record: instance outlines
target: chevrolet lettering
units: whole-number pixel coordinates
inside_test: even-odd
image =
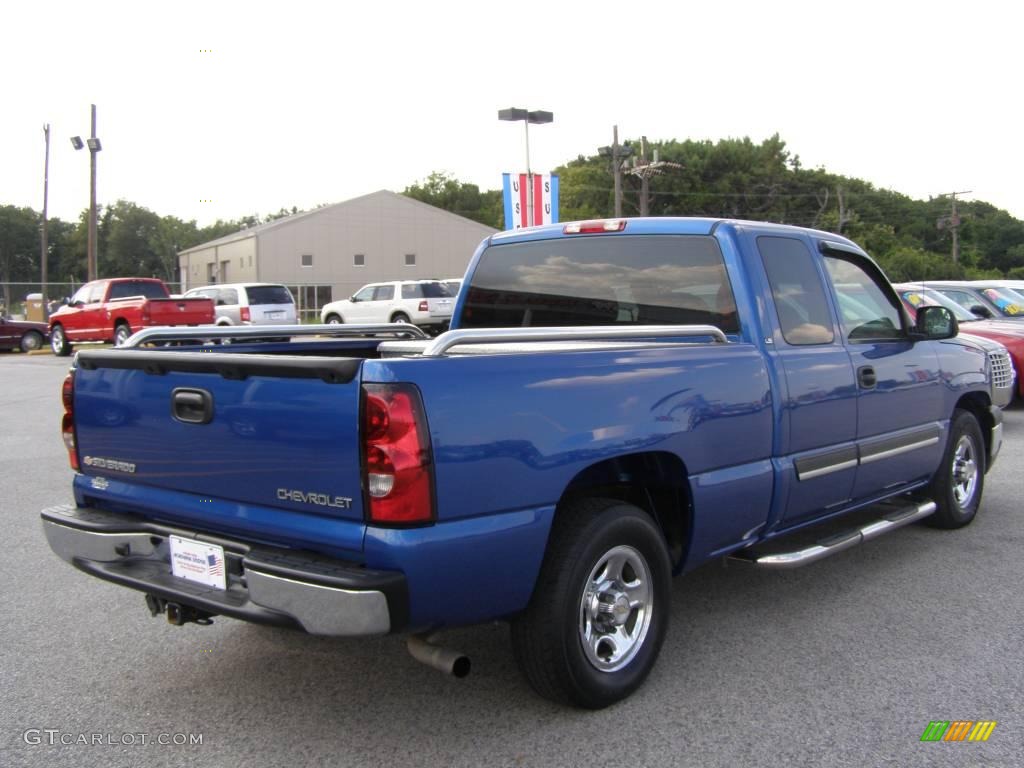
[[[348,497],[338,496],[332,496],[323,493],[307,492],[277,488],[277,499],[284,501],[289,501],[297,503],[305,503],[320,506],[341,509],[351,509],[352,499]]]

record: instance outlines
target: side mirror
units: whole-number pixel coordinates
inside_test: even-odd
[[[917,309],[916,322],[912,332],[912,337],[916,340],[941,340],[955,337],[959,331],[957,320],[948,308],[939,306],[927,306]]]
[[[990,319],[992,316],[992,312],[986,307],[980,304],[977,304],[970,307],[970,311],[977,316],[983,319]]]
[[[355,303],[359,302],[361,300],[356,296],[358,295],[352,295],[349,299],[350,302]]]

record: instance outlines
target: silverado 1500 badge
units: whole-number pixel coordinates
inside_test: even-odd
[[[276,493],[279,500],[300,503],[304,503],[333,508],[346,509],[351,508],[352,499],[348,497],[336,496],[331,496],[327,494],[312,492],[308,492],[278,488]]]
[[[136,464],[129,462],[107,458],[100,457],[84,456],[84,465],[112,471],[127,473],[136,473]]]

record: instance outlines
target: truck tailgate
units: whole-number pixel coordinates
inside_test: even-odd
[[[212,300],[208,298],[200,298],[180,299],[169,298],[165,299],[148,299],[149,325],[194,325],[212,323],[216,319]]]
[[[359,431],[359,359],[112,349],[83,351],[76,358],[74,413],[81,472],[133,483],[209,496],[219,503],[230,501],[356,520],[362,519]]]

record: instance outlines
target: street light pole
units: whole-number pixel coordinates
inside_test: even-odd
[[[533,175],[530,167],[529,144],[529,134],[528,127],[530,123],[539,124],[553,123],[553,113],[546,111],[530,111],[518,108],[511,108],[498,111],[499,120],[510,121],[524,121],[525,131],[526,161],[527,189],[527,226],[533,226],[535,222],[534,210]]]
[[[42,216],[41,239],[41,292],[43,317],[44,321],[48,321],[49,316],[47,290],[48,274],[48,174],[50,143],[50,124],[45,124],[43,128],[45,140],[44,183],[44,194]]]
[[[96,177],[97,153],[102,150],[102,145],[96,134],[96,106],[94,103],[91,107],[91,134],[89,139],[84,143],[78,135],[71,138],[72,145],[78,151],[87,145],[90,153],[90,209],[88,227],[87,256],[87,281],[92,281],[98,278],[97,255],[97,222],[96,199]]]

